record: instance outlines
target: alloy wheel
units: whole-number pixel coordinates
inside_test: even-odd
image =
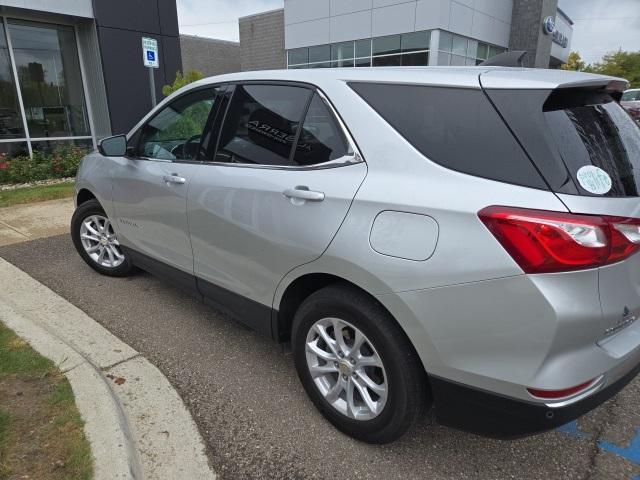
[[[341,413],[349,418],[362,421],[370,420],[378,416],[384,409],[388,395],[387,375],[381,359],[371,341],[357,328],[345,321],[337,318],[324,318],[314,323],[307,333],[305,349],[307,365],[315,385],[326,401]]]
[[[103,267],[110,268],[115,268],[119,266],[124,262],[125,258],[110,221],[108,218],[100,215],[91,215],[83,220],[80,230],[80,240],[85,251],[94,262]]]

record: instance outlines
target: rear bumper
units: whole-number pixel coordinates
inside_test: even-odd
[[[510,439],[522,437],[550,430],[574,420],[597,407],[615,395],[634,379],[640,371],[640,362],[629,371],[617,380],[590,396],[565,407],[551,408],[543,404],[526,402],[521,400],[506,397],[461,385],[444,379],[434,377],[430,379],[435,408],[436,419],[440,424],[491,438]]]

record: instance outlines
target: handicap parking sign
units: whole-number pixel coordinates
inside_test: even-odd
[[[143,59],[143,63],[145,67],[154,68],[159,68],[158,53],[158,44],[156,39],[144,37],[142,39]]]

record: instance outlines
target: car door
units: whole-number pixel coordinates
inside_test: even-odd
[[[358,189],[366,175],[366,166],[355,149],[355,145],[329,103],[320,92],[299,85],[256,84],[250,83],[235,86],[222,123],[215,151],[211,153],[212,162],[201,165],[191,184],[188,202],[190,232],[194,255],[194,269],[201,292],[207,297],[222,296],[229,307],[245,315],[254,311],[244,308],[243,300],[248,299],[260,306],[271,307],[276,286],[286,273],[297,266],[317,259],[328,246],[343,220]],[[254,329],[268,331],[267,320],[253,318]]]
[[[146,269],[152,269],[156,261],[192,275],[193,271],[193,256],[189,237],[186,210],[187,190],[199,167],[202,137],[211,112],[214,108],[217,88],[211,87],[191,91],[179,97],[153,115],[129,140],[128,156],[116,159],[117,164],[113,177],[113,200],[119,240],[130,250],[133,258]]]

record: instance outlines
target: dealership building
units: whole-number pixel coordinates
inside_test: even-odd
[[[104,136],[126,132],[152,108],[151,79],[156,98],[162,99],[161,87],[172,82],[177,71],[197,69],[208,75],[260,69],[438,65],[475,65],[505,50],[527,50],[526,65],[541,68],[556,67],[568,59],[573,23],[558,7],[557,0],[284,0],[284,8],[239,18],[240,42],[232,42],[179,34],[176,0],[0,0],[0,154],[16,155],[52,151],[59,145],[95,146]],[[152,57],[155,68],[147,68],[143,63],[143,39],[158,46]]]
[[[347,67],[381,66],[475,65],[507,50],[526,50],[525,66],[542,68],[554,68],[565,62],[569,56],[573,22],[559,7],[557,0],[284,0],[284,8],[240,19],[240,47],[242,51],[241,63],[250,67],[245,69]],[[245,49],[242,44],[252,45]]]
[[[142,37],[153,38],[158,44],[159,68],[152,69],[157,98],[162,98],[161,87],[173,80],[177,71],[182,69],[176,5],[175,0],[0,0],[0,153],[11,155],[52,151],[59,145],[95,146],[98,140],[113,133],[127,132],[152,106],[149,71],[143,64]]]

